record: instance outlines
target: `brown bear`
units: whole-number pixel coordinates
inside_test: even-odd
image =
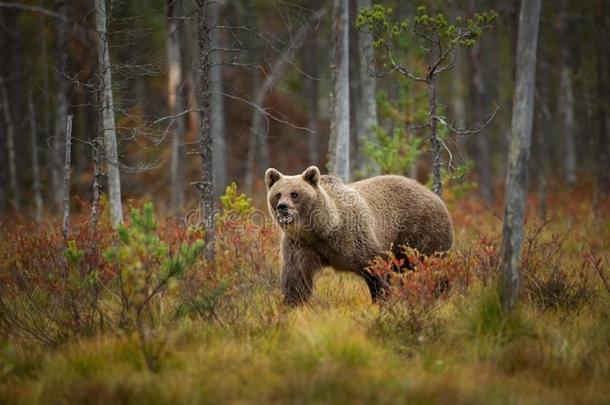
[[[272,168],[265,172],[265,181],[268,192],[268,207],[271,215],[282,230],[281,252],[282,258],[281,284],[286,304],[296,305],[307,301],[312,292],[314,274],[323,267],[330,266],[336,270],[353,272],[363,277],[367,284],[373,301],[377,300],[385,286],[381,279],[366,270],[370,260],[391,250],[398,255],[401,246],[409,246],[426,255],[450,250],[453,240],[452,224],[447,208],[441,199],[416,181],[397,175],[383,175],[348,184],[333,176],[321,175],[318,167],[312,166],[299,175],[287,176]]]

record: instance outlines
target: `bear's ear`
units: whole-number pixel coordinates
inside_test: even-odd
[[[311,166],[305,170],[302,175],[302,178],[313,186],[316,187],[318,186],[320,177],[320,173],[319,169],[315,166]]]
[[[270,168],[266,170],[265,175],[265,182],[267,186],[267,189],[271,188],[278,180],[282,178],[283,175],[277,170],[273,168]]]

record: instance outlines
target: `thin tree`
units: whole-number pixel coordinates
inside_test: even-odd
[[[167,0],[167,38],[166,45],[168,68],[168,105],[170,114],[174,115],[171,133],[170,185],[171,195],[171,209],[176,219],[180,216],[184,207],[184,170],[183,166],[184,154],[183,148],[186,123],[186,115],[181,114],[185,109],[185,103],[182,91],[183,86],[182,69],[182,47],[181,38],[182,14],[180,8],[182,0]]]
[[[101,180],[101,160],[103,145],[103,139],[100,138],[99,131],[92,141],[93,176],[92,181],[92,198],[90,224],[92,229],[96,229],[100,212],[100,200],[102,187]]]
[[[501,280],[500,293],[504,311],[509,313],[514,307],[518,298],[520,282],[521,247],[523,235],[523,221],[524,221],[528,174],[528,166],[533,118],[536,68],[536,58],[539,24],[540,0],[522,0],[519,21],[519,29],[516,56],[516,83],[511,126],[512,135],[510,143],[505,192],[505,208],[500,266],[502,275]]]
[[[224,98],[223,95],[223,57],[222,49],[226,47],[225,40],[225,36],[218,27],[221,12],[224,6],[225,1],[219,0],[218,6],[211,8],[208,12],[208,26],[211,27],[210,36],[211,46],[213,50],[210,56],[211,65],[210,68],[210,88],[211,128],[213,143],[214,194],[217,199],[223,193],[227,184],[227,175],[225,133]]]
[[[201,193],[199,206],[204,216],[205,244],[204,254],[207,262],[213,265],[215,257],[215,228],[214,195],[213,148],[213,140],[210,121],[210,74],[212,46],[208,14],[212,7],[218,7],[217,1],[197,0],[198,10],[197,28],[199,55],[199,59],[197,75],[198,81],[198,104],[200,120],[200,131],[198,143],[198,153],[201,158],[201,168],[202,176],[198,186]]]
[[[62,17],[55,18],[56,40],[55,42],[57,82],[56,90],[57,96],[55,102],[55,121],[54,132],[52,142],[52,152],[51,177],[54,203],[58,211],[61,210],[63,195],[63,184],[61,178],[65,132],[65,125],[68,113],[71,85],[68,76],[69,53],[68,42],[69,31],[68,18],[68,2],[64,0],[56,0],[54,8],[57,14]]]
[[[34,219],[38,224],[42,219],[42,210],[43,206],[41,190],[39,157],[38,146],[38,138],[34,105],[32,98],[32,94],[30,91],[28,98],[28,107],[30,124],[31,136],[32,167],[33,182],[34,202],[35,204]]]
[[[349,114],[350,110],[349,101],[349,37],[348,26],[349,4],[348,0],[333,0],[331,54],[332,61],[331,66],[331,106],[329,151],[328,168],[330,173],[337,176],[346,183],[350,178],[350,129]]]
[[[558,103],[558,109],[560,117],[560,131],[563,141],[563,155],[561,161],[563,162],[564,178],[569,187],[573,187],[576,183],[577,179],[576,170],[577,165],[574,138],[574,98],[572,86],[572,81],[571,70],[569,65],[570,55],[568,23],[568,0],[561,0],[559,3],[558,22],[559,20],[558,35],[561,44],[559,52],[559,61],[560,79]]]
[[[543,47],[539,47],[538,53],[536,83],[536,94],[535,113],[533,127],[533,135],[535,138],[535,146],[537,150],[536,159],[536,165],[538,197],[538,213],[541,220],[546,222],[547,216],[547,206],[546,202],[548,177],[549,143],[547,131],[551,121],[551,115],[547,103],[548,98],[547,81],[545,80],[547,76],[548,66],[544,61],[543,56]],[[542,44],[542,34],[540,40]]]
[[[480,49],[481,43],[479,42],[468,49],[467,57],[468,55],[469,91],[470,105],[473,112],[473,118],[479,117],[483,116],[483,109],[486,91],[480,61]],[[479,185],[479,189],[483,198],[488,204],[492,203],[494,197],[493,193],[491,155],[490,145],[489,132],[483,131],[476,136],[476,147],[477,151],[475,163],[477,170]],[[475,0],[470,0],[469,5],[469,13],[475,14]]]
[[[122,209],[121,192],[119,168],[114,110],[114,105],[112,89],[112,77],[109,50],[107,26],[106,0],[95,0],[96,22],[98,37],[98,56],[100,87],[102,102],[101,111],[102,125],[102,129],[104,136],[105,158],[107,163],[106,168],[106,173],[108,181],[108,201],[112,226],[116,228],[122,221]]]
[[[64,162],[64,175],[63,180],[64,184],[63,191],[63,227],[62,225],[64,241],[67,241],[69,236],[70,199],[70,179],[71,157],[71,149],[72,129],[73,115],[68,115],[66,120],[65,141],[65,145],[64,149],[65,153]]]
[[[595,8],[595,39],[597,94],[598,146],[598,154],[597,158],[598,166],[598,186],[602,196],[608,196],[610,193],[610,141],[608,134],[608,118],[610,91],[608,64],[610,57],[610,47],[608,47],[608,29],[606,20],[608,11],[607,4],[604,0],[597,0]]]
[[[253,101],[254,108],[252,112],[251,126],[252,136],[250,137],[248,158],[246,164],[246,180],[245,178],[246,189],[251,192],[253,187],[253,180],[255,173],[255,158],[258,158],[259,164],[263,167],[268,166],[269,157],[268,146],[266,141],[267,137],[269,116],[264,106],[265,99],[269,92],[281,77],[286,68],[292,61],[294,55],[303,44],[307,34],[315,25],[326,11],[322,8],[313,14],[309,21],[303,23],[295,33],[291,35],[291,39],[288,45],[283,49],[274,62],[270,70],[266,73],[262,84],[258,85],[256,89]]]
[[[17,174],[15,143],[15,134],[7,91],[4,78],[0,77],[0,91],[2,94],[2,107],[4,120],[6,127],[6,136],[8,156],[9,175],[10,183],[13,194],[13,209],[18,213],[20,210],[20,198]]]
[[[376,70],[376,75],[385,76],[396,72],[411,80],[426,84],[428,100],[428,118],[426,123],[422,123],[419,127],[427,127],[429,132],[427,138],[431,143],[432,166],[432,191],[442,197],[442,180],[441,169],[443,165],[442,152],[445,150],[449,156],[448,169],[452,169],[452,155],[443,136],[445,131],[451,133],[462,135],[476,134],[482,131],[494,117],[499,107],[495,110],[485,122],[474,129],[457,129],[443,116],[438,97],[438,79],[439,75],[454,68],[459,48],[473,46],[480,37],[484,29],[489,29],[497,14],[495,12],[478,14],[465,21],[457,17],[454,23],[449,23],[442,14],[428,15],[425,6],[418,7],[416,16],[411,20],[407,18],[398,22],[393,21],[393,10],[377,3],[371,8],[364,8],[358,16],[356,24],[360,28],[366,28],[374,38],[373,44],[379,55],[381,69]],[[424,74],[402,64],[401,59],[395,50],[408,33],[410,25],[412,34],[421,42],[427,67]]]
[[[307,100],[307,126],[312,132],[308,138],[309,161],[311,165],[317,165],[319,160],[318,151],[318,141],[319,137],[318,132],[319,106],[319,86],[318,51],[318,34],[315,30],[310,33],[309,40],[305,46],[304,53],[304,69],[308,77],[305,78],[305,92]]]
[[[374,128],[377,124],[376,82],[376,78],[370,66],[374,56],[374,49],[372,43],[372,37],[363,31],[359,31],[358,39],[361,50],[359,78],[361,85],[361,93],[360,120],[361,124],[358,129],[357,134],[359,147],[369,141],[373,138]],[[357,153],[358,160],[357,167],[361,172],[369,168],[372,170],[372,174],[378,174],[379,170],[370,159],[367,159],[365,153]],[[371,7],[371,0],[357,0],[358,12]]]

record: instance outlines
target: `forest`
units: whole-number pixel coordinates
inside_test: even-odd
[[[0,0],[0,403],[610,403],[610,3],[606,0],[419,0]],[[295,304],[287,297],[287,262],[303,263],[286,253],[292,237],[278,215],[269,176],[294,175],[317,191],[319,172],[353,191],[360,180],[395,174],[418,181],[451,215],[452,249],[423,254],[417,243],[388,244],[353,273],[325,261],[309,287],[307,299]],[[368,204],[358,225],[384,215]],[[413,198],[394,191],[388,208]],[[370,279],[380,282],[380,299],[373,294]],[[433,230],[419,229],[423,241]]]

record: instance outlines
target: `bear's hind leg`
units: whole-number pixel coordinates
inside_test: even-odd
[[[407,256],[404,252],[402,246],[395,246],[391,249],[395,259],[402,260],[402,265],[398,266],[394,264],[392,270],[397,273],[401,274],[408,270],[414,270],[413,264],[409,261]]]
[[[362,270],[359,274],[362,276],[368,286],[371,297],[373,303],[375,303],[384,296],[388,285],[378,276],[372,274],[365,270]]]

